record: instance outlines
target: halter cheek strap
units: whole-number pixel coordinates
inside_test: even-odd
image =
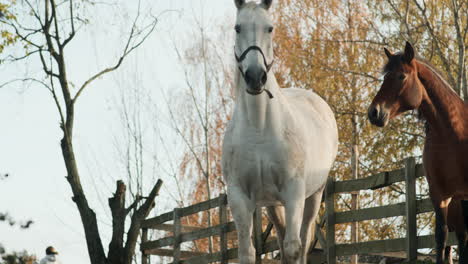
[[[253,50],[259,51],[262,56],[264,64],[266,68],[266,73],[268,74],[274,62],[274,58],[270,64],[267,63],[264,53],[260,47],[254,45],[249,47],[242,53],[240,57],[237,56],[234,46],[234,53],[236,60],[239,64],[245,59],[248,53],[249,52]],[[272,93],[268,90],[264,88],[263,89],[259,94],[263,92],[264,90],[268,95],[271,100],[273,97]],[[245,76],[242,68],[240,64],[238,67],[241,74],[245,81]]]

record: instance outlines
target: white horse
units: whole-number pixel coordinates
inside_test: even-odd
[[[266,206],[268,214],[276,229],[283,263],[305,263],[312,236],[311,229],[317,215],[328,174],[336,156],[338,145],[338,132],[333,112],[323,99],[313,92],[303,89],[280,89],[273,74],[270,69],[273,62],[272,35],[273,28],[272,21],[268,13],[272,0],[263,0],[259,5],[253,2],[245,3],[245,0],[234,0],[237,8],[235,55],[237,61],[236,80],[237,87],[235,108],[224,138],[222,163],[227,189],[228,199],[237,229],[239,242],[239,259],[242,264],[255,263],[255,251],[251,240],[253,221],[253,212],[257,206]]]

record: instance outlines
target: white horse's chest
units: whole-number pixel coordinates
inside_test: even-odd
[[[258,133],[253,129],[245,128],[241,126],[228,132],[226,136],[231,140],[225,143],[223,154],[224,166],[225,170],[229,170],[231,175],[235,172],[235,177],[225,179],[227,183],[240,186],[259,204],[264,205],[269,205],[278,204],[282,202],[281,192],[288,180],[299,175],[303,175],[304,153],[299,154],[296,152],[303,152],[304,148],[291,148],[291,142],[285,140],[284,135],[288,133],[280,129],[273,133]]]

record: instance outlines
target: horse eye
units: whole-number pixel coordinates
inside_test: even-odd
[[[235,28],[236,33],[240,33],[241,27],[240,29],[240,25],[236,25]]]
[[[272,32],[274,28],[271,26],[268,28],[268,32],[271,33],[272,33]]]

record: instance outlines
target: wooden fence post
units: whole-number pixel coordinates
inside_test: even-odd
[[[257,264],[261,264],[262,262],[261,257],[263,250],[262,228],[262,207],[258,206],[260,207],[257,207],[254,213],[254,217],[253,221],[254,227],[254,237],[256,252],[256,259],[255,263]]]
[[[407,259],[410,263],[414,263],[417,259],[417,223],[416,200],[416,165],[415,160],[412,156],[405,161],[405,169],[406,191],[406,220],[407,226],[406,239],[407,255]]]
[[[142,231],[142,236],[141,240],[142,244],[146,242],[147,242],[148,238],[148,230],[147,228],[143,228]],[[143,249],[142,251],[141,249],[142,259],[141,263],[144,264],[148,264],[148,257]]]
[[[222,226],[220,230],[220,244],[221,260],[221,264],[227,264],[228,262],[228,258],[227,254],[228,244],[226,228],[225,226]],[[228,222],[227,213],[227,198],[226,194],[221,194],[219,197],[219,223],[220,225],[224,225]]]
[[[326,212],[325,210],[326,216],[326,221],[327,225],[326,232],[327,264],[336,264],[336,257],[335,234],[335,222],[334,199],[334,182],[332,178],[329,178],[326,187],[326,196],[325,200]]]
[[[180,243],[181,239],[180,237],[181,233],[181,209],[179,208],[175,208],[173,212],[173,231],[174,235],[173,254],[173,263],[175,264],[179,264],[181,256],[181,247]]]

